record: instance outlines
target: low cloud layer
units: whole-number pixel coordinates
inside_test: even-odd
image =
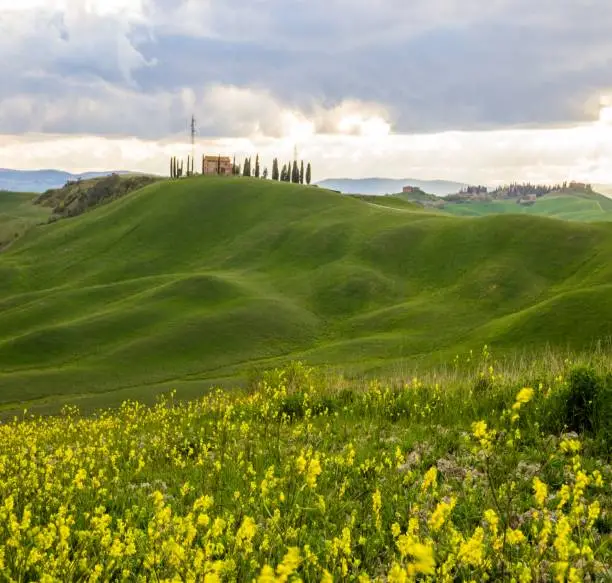
[[[574,180],[612,184],[612,108],[600,121],[569,128],[530,130],[500,130],[477,132],[447,132],[432,134],[401,135],[363,134],[311,134],[300,141],[298,156],[313,162],[315,180],[331,177],[364,177],[381,176],[402,178],[445,179],[493,185],[519,179],[535,182]],[[164,174],[168,171],[168,160],[171,155],[187,156],[192,150],[186,140],[149,140],[84,136],[38,135],[7,139],[0,147],[0,160],[9,167],[28,169],[57,167],[77,172],[89,170],[127,169]],[[240,163],[246,156],[260,155],[264,166],[271,166],[272,157],[278,157],[283,161],[292,159],[295,141],[286,137],[273,138],[262,136],[251,138],[198,139],[195,150],[198,156],[204,154],[235,156]]]

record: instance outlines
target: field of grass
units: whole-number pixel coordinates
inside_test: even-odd
[[[46,221],[49,215],[49,210],[34,206],[32,203],[37,195],[26,193],[16,193],[4,191],[0,191],[0,249],[11,243],[26,232],[32,226]]]
[[[0,407],[9,410],[25,402],[49,412],[76,398],[84,408],[110,404],[127,398],[152,399],[157,392],[176,387],[179,395],[197,395],[212,384],[235,384],[249,372],[296,359],[357,374],[388,375],[398,370],[432,366],[487,343],[508,351],[535,352],[548,345],[561,349],[588,349],[593,343],[612,336],[612,225],[579,223],[527,216],[495,216],[476,219],[450,217],[419,210],[386,208],[316,188],[240,178],[195,178],[157,183],[83,215],[35,228],[0,255]]]
[[[612,221],[612,199],[596,193],[573,192],[546,195],[531,206],[519,205],[513,200],[445,204],[444,212],[459,216],[466,216],[475,217],[496,214],[522,214],[554,217],[562,219],[578,221]]]
[[[103,581],[212,582],[227,581],[290,582],[377,581],[389,583],[429,581],[605,582],[612,576],[610,434],[612,427],[612,363],[608,357],[582,365],[566,361],[557,369],[549,361],[533,362],[524,378],[506,376],[486,349],[471,364],[474,375],[413,378],[392,385],[379,381],[357,384],[337,376],[327,376],[298,363],[264,374],[247,390],[215,391],[195,401],[180,403],[172,392],[150,408],[132,402],[87,418],[70,406],[57,417],[35,418],[26,413],[0,427],[0,577],[7,581]]]

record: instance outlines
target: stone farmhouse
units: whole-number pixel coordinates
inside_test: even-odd
[[[215,156],[204,156],[202,163],[202,173],[205,175],[233,175],[233,162],[229,157]]]

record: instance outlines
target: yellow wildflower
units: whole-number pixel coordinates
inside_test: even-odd
[[[448,502],[443,501],[439,503],[429,519],[428,523],[431,529],[435,532],[440,530],[446,520],[447,520],[456,504],[456,498],[452,497]]]
[[[391,569],[387,575],[387,579],[388,583],[406,583],[408,580],[408,576],[405,570],[398,563],[394,563]]]
[[[522,405],[527,403],[532,400],[535,391],[531,388],[524,388],[519,391],[516,397],[515,402],[512,407],[513,410],[518,410]]]
[[[518,545],[526,541],[526,537],[521,530],[516,530],[509,527],[506,531],[506,539],[509,545]]]
[[[461,544],[459,549],[458,556],[459,562],[469,566],[473,566],[476,567],[481,565],[483,561],[483,550],[484,530],[479,526],[475,531],[471,538]]]
[[[373,511],[375,519],[375,523],[377,530],[381,530],[382,526],[381,511],[382,503],[382,499],[381,494],[379,488],[372,494],[372,499]]]
[[[543,482],[536,476],[533,480],[534,497],[538,506],[543,507],[545,503],[548,493],[547,485]]]
[[[437,468],[433,465],[425,474],[422,482],[421,489],[424,491],[430,488],[436,489],[437,481]]]

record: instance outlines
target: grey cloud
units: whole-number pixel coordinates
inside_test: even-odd
[[[578,3],[573,0],[426,0],[260,0],[239,4],[218,0],[150,0],[143,22],[127,22],[118,15],[99,17],[79,11],[66,15],[41,10],[34,19],[22,12],[0,19],[0,56],[0,76],[0,133],[35,131],[118,133],[157,138],[185,130],[185,117],[195,110],[208,135],[239,135],[257,131],[278,135],[280,106],[311,114],[350,99],[377,103],[386,108],[397,132],[427,132],[451,129],[478,129],[520,125],[565,124],[589,119],[596,107],[586,108],[598,93],[612,87],[612,36],[612,6],[605,0]],[[247,93],[234,93],[232,103],[215,93],[218,84],[248,88],[255,97],[249,104]]]

